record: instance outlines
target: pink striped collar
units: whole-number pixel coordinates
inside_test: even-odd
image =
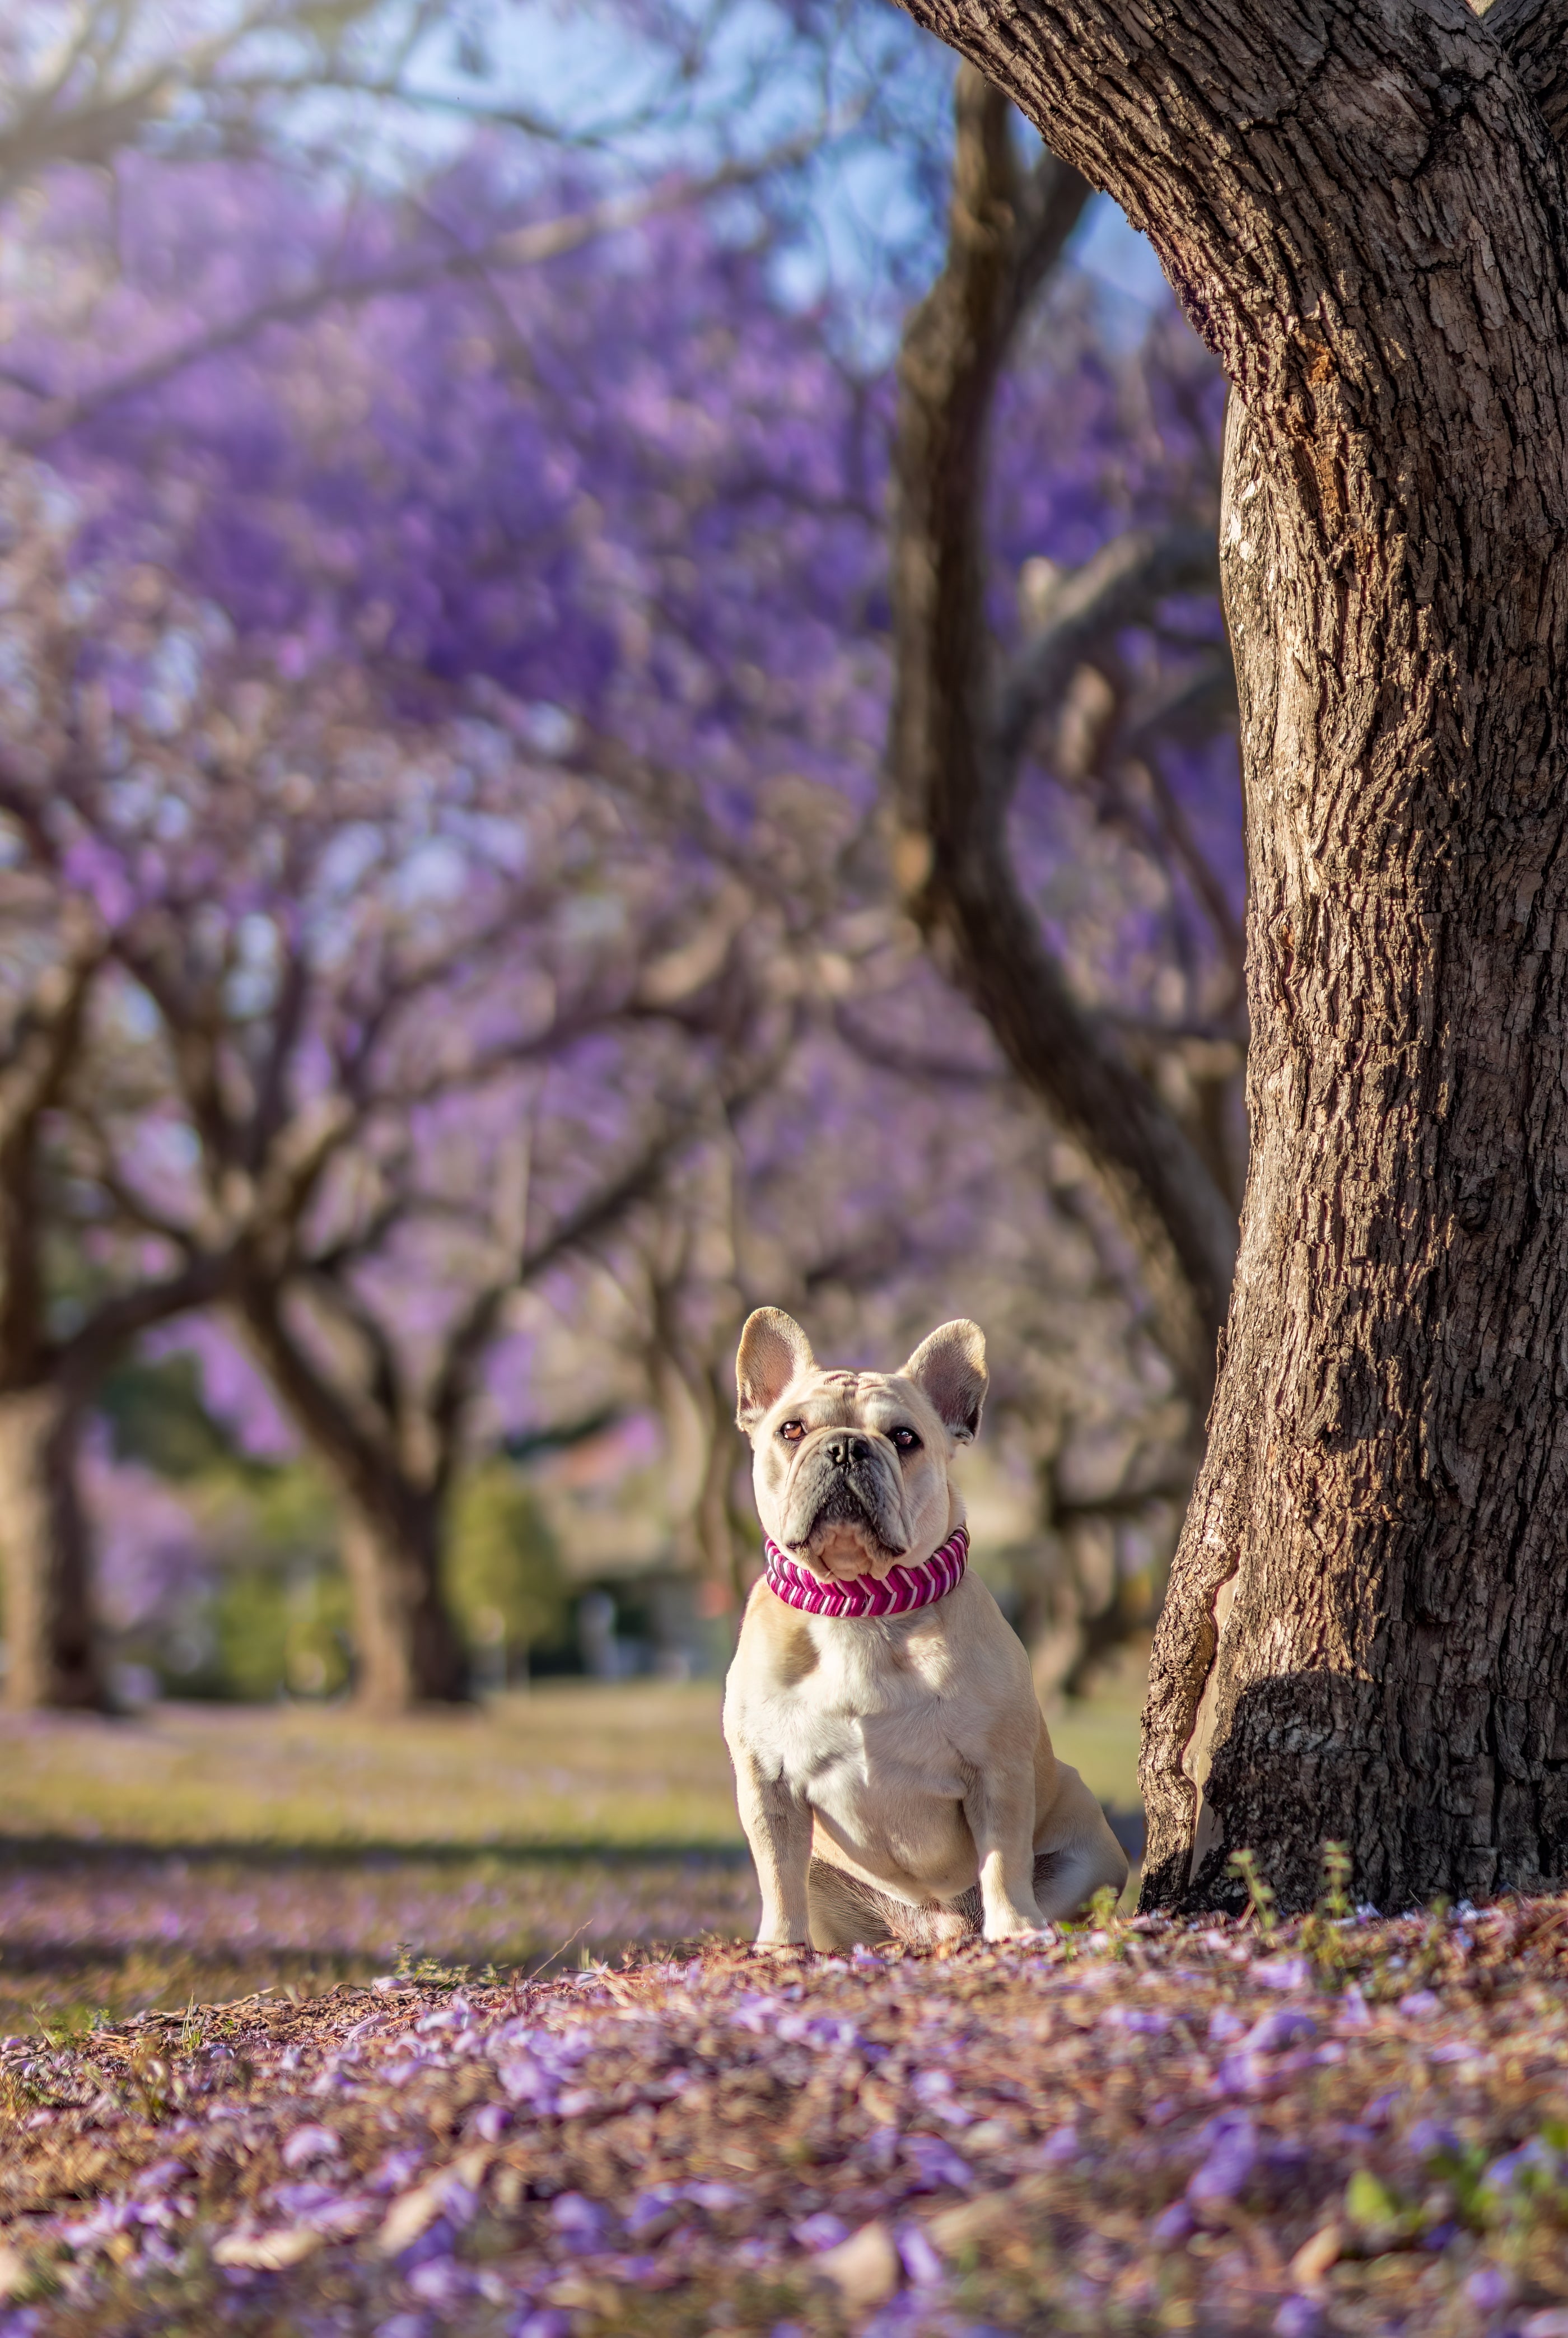
[[[965,1572],[968,1538],[967,1528],[961,1524],[935,1554],[913,1568],[896,1563],[883,1580],[867,1575],[847,1581],[825,1581],[790,1558],[765,1536],[764,1544],[767,1581],[776,1596],[794,1608],[835,1618],[904,1615],[938,1600],[955,1589]]]

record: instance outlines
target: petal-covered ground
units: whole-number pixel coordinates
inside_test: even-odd
[[[0,2048],[0,2333],[5,2338],[163,2331],[597,2338],[613,2333],[861,2332],[867,2338],[988,2331],[1485,2333],[1561,2338],[1568,2323],[1568,1901],[1400,1920],[1282,1926],[1265,1940],[1229,1922],[1196,1929],[1137,1920],[1031,1947],[799,1960],[734,1950],[487,1989],[421,1977],[295,2004],[269,1997],[133,2021],[55,2046],[28,2036]]]
[[[534,1852],[409,1858],[395,1852],[158,1854],[103,1846],[0,1846],[0,2030],[83,2027],[100,2009],[113,2015],[233,1997],[267,1984],[309,1998],[341,1981],[366,1982],[397,1960],[528,1971],[647,1949],[650,1943],[743,1938],[755,1930],[759,1901],[750,1862],[743,1850],[691,1850],[672,1855],[565,1854]]]

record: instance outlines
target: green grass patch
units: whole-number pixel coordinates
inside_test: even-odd
[[[736,1813],[716,1683],[596,1685],[554,1683],[474,1709],[381,1724],[328,1706],[164,1705],[134,1721],[0,1718],[0,2036],[240,1997],[263,1987],[303,1999],[392,1970],[400,1956],[471,1970],[532,1971],[682,1942],[745,1939],[756,1925],[757,1891]],[[1138,1688],[1116,1679],[1102,1696],[1052,1715],[1057,1746],[1101,1795],[1125,1807],[1135,1798]]]

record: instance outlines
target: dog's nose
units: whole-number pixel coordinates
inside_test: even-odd
[[[868,1457],[870,1449],[867,1440],[858,1437],[848,1437],[831,1440],[826,1449],[828,1458],[834,1466],[840,1468],[865,1461]]]

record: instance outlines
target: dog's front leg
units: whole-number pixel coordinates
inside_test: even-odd
[[[1034,1798],[1032,1774],[976,1775],[965,1797],[963,1809],[976,1849],[985,1939],[989,1941],[1025,1936],[1042,1930],[1044,1922],[1034,1894]]]
[[[749,1750],[733,1746],[740,1816],[756,1866],[763,1903],[757,1946],[808,1945],[808,1877],[811,1853],[812,1821],[810,1807],[781,1776],[769,1775]]]

